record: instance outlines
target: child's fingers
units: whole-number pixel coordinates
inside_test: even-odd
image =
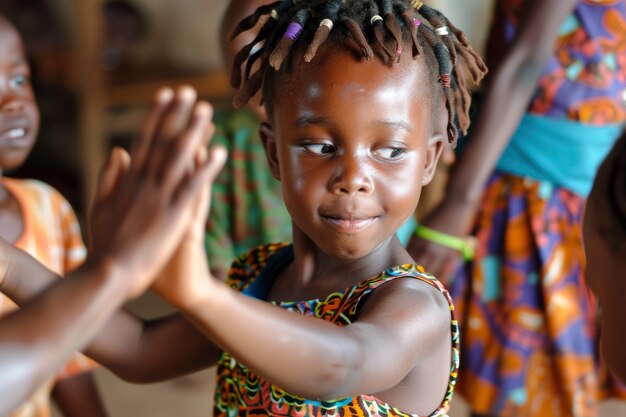
[[[177,89],[174,101],[166,113],[161,119],[156,136],[158,140],[167,143],[174,139],[182,132],[186,129],[189,124],[197,97],[196,90],[189,86],[183,86]]]
[[[207,160],[208,156],[208,151],[206,147],[202,146],[197,150],[195,157],[195,168],[199,167]]]
[[[172,154],[177,155],[176,149],[180,146],[180,137],[187,129],[193,114],[196,97],[196,93],[193,88],[186,86],[178,89],[174,98],[162,116],[154,136],[154,142],[148,153],[148,170],[160,180],[168,174],[167,164],[172,159]]]
[[[199,148],[205,147],[207,130],[206,126],[211,123],[212,110],[209,104],[205,102],[201,102],[196,105],[194,111],[191,124],[189,127],[177,141],[172,143],[168,153],[160,166],[157,163],[156,159],[151,169],[157,172],[161,172],[163,179],[163,186],[168,189],[175,188],[183,176],[188,172],[194,168],[194,164],[197,154]]]
[[[220,145],[216,145],[209,150],[206,162],[209,166],[208,181],[212,183],[216,178],[223,168],[228,157],[228,153],[225,147]]]
[[[207,159],[192,176],[186,176],[175,193],[174,202],[175,209],[183,209],[186,205],[190,204],[193,199],[198,197],[199,193],[210,188],[213,182],[225,164],[227,157],[227,152],[225,148],[221,146],[215,146],[209,153]]]
[[[106,200],[117,187],[124,173],[127,171],[131,161],[130,157],[124,149],[117,147],[115,147],[111,152],[107,162],[101,171],[99,176],[94,203],[95,206],[99,205],[102,201]]]
[[[141,170],[145,164],[147,156],[151,148],[162,117],[174,97],[174,92],[171,88],[165,87],[159,90],[155,95],[151,110],[145,120],[139,134],[133,143],[131,150],[132,159],[134,167],[138,167],[137,170]]]

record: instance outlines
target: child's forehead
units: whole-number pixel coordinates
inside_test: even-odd
[[[353,131],[361,129],[401,129],[417,132],[418,126],[430,129],[434,107],[431,80],[428,68],[409,57],[391,66],[379,59],[365,60],[356,56],[346,49],[337,49],[322,53],[310,63],[299,62],[290,70],[283,70],[282,76],[274,80],[275,84],[271,96],[274,100],[270,107],[273,122],[284,126],[303,127],[314,125]]]
[[[20,35],[16,28],[4,17],[0,16],[0,47],[2,50],[2,54],[0,54],[0,59],[6,62],[8,61],[16,63],[26,63],[25,53],[22,40]]]
[[[361,88],[371,92],[401,90],[411,94],[405,94],[401,97],[417,97],[423,100],[432,100],[434,88],[437,84],[433,74],[422,56],[415,59],[408,54],[401,56],[399,62],[392,64],[383,60],[379,55],[369,61],[345,46],[330,46],[326,48],[321,48],[314,60],[308,63],[302,58],[296,58],[292,64],[285,69],[281,69],[276,75],[274,86],[277,99],[292,96],[280,94],[287,89],[302,94],[300,87],[320,89],[319,94],[324,93],[323,89],[334,91],[357,89]]]

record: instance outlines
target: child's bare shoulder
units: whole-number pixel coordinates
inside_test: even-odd
[[[400,274],[375,290],[363,307],[362,315],[366,315],[375,310],[377,315],[382,314],[386,316],[386,312],[399,318],[407,318],[421,322],[424,318],[432,325],[432,329],[446,329],[442,334],[449,335],[449,325],[454,319],[454,310],[452,300],[446,288],[433,276],[427,273],[419,266],[404,266],[387,270],[388,274]]]

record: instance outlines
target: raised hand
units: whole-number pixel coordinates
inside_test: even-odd
[[[212,279],[204,244],[205,228],[210,206],[210,197],[212,183],[197,196],[192,220],[188,229],[176,251],[153,284],[152,289],[171,304],[181,308],[188,303],[192,303],[195,297],[200,296],[202,292],[201,287],[207,291],[211,291],[206,286],[211,284]],[[208,154],[202,148],[196,156],[198,163],[211,156],[220,167],[225,163],[226,154],[224,149],[218,147],[213,149]]]
[[[213,153],[203,160],[198,157],[206,146],[213,132],[211,106],[205,102],[196,102],[196,92],[188,86],[177,90],[163,89],[157,93],[154,104],[137,139],[132,148],[130,155],[121,149],[115,149],[101,175],[90,219],[90,249],[87,263],[103,263],[123,270],[126,277],[128,296],[133,297],[143,292],[171,257],[184,234],[188,232],[201,194],[208,187],[221,168],[219,153]]]

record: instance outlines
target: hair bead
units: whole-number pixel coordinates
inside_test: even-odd
[[[283,36],[288,38],[292,41],[294,41],[299,37],[302,32],[303,28],[299,23],[295,22],[291,22],[288,26],[288,27],[284,35]]]
[[[435,29],[435,33],[440,36],[449,35],[448,27],[447,26],[443,26]]]
[[[383,18],[379,15],[374,15],[370,20],[370,24],[373,25],[377,22],[379,21],[383,21]]]
[[[422,6],[424,5],[423,2],[422,2],[418,0],[413,0],[411,3],[412,7],[417,11],[419,11]]]
[[[333,21],[327,18],[325,19],[324,19],[320,22],[320,26],[326,26],[330,32],[332,29],[334,25]]]
[[[441,82],[442,86],[446,88],[450,88],[451,86],[451,74],[440,74],[439,77],[439,81]]]

